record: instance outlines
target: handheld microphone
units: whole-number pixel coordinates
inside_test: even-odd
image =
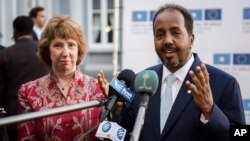
[[[135,73],[132,70],[126,69],[122,71],[121,71],[117,77],[117,79],[115,78],[112,79],[110,83],[109,90],[109,95],[108,93],[109,101],[105,107],[102,111],[101,117],[100,118],[100,122],[104,121],[107,116],[109,112],[113,110],[114,106],[117,102],[118,101],[128,102],[132,102],[132,101],[135,95],[129,88],[126,87],[130,87],[133,85],[135,77]]]
[[[140,94],[141,96],[141,101],[139,107],[139,108],[133,130],[130,137],[130,141],[138,141],[140,136],[140,133],[144,123],[145,114],[145,110],[146,111],[149,99],[149,97],[155,93],[158,87],[159,80],[157,75],[155,71],[151,70],[145,70],[137,74],[134,85],[136,92]]]

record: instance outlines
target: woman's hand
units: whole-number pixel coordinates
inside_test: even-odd
[[[109,88],[109,83],[105,77],[103,70],[101,70],[98,74],[98,82],[103,93],[107,96],[108,96]]]
[[[104,72],[101,70],[98,74],[98,82],[103,93],[108,97],[109,87],[109,83],[105,77]],[[118,101],[112,111],[113,116],[113,120],[115,121],[119,121],[121,117],[122,108],[123,106],[123,102],[120,102]],[[119,71],[115,76],[117,77],[119,73]]]

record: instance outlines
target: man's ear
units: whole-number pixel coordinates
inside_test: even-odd
[[[194,40],[195,37],[193,33],[190,35],[190,46],[191,44],[190,48],[193,46]]]
[[[194,43],[194,34],[192,33],[190,40],[190,44],[193,45]]]

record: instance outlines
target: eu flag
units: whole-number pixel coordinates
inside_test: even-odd
[[[156,13],[156,11],[150,11],[150,21],[153,21],[154,17]]]
[[[213,60],[215,65],[229,65],[230,63],[230,57],[231,59],[230,54],[226,53],[221,54],[217,53],[215,54],[214,54],[213,58],[215,59]]]
[[[221,20],[222,18],[222,10],[220,9],[205,9],[205,20]]]
[[[239,53],[237,54],[233,54],[233,64],[238,65],[250,65],[250,54],[247,54],[243,53],[245,54],[240,53],[242,54]]]
[[[192,16],[194,20],[202,20],[202,10],[200,9],[193,9],[189,10],[189,11]]]
[[[147,20],[147,11],[133,11],[132,14],[132,21],[135,22],[143,22]]]
[[[243,11],[243,19],[248,20],[250,20],[250,8],[244,8]]]

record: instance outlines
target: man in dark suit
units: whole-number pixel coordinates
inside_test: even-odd
[[[33,29],[33,39],[38,41],[39,40],[40,40],[43,29],[44,25],[45,27],[46,19],[46,12],[44,8],[44,7],[37,6],[37,7],[32,8],[29,13],[29,17],[31,18],[34,24]]]
[[[245,119],[240,88],[236,79],[232,76],[212,66],[203,63],[196,53],[192,53],[192,49],[194,41],[193,26],[193,20],[188,10],[183,7],[178,5],[170,4],[162,7],[157,11],[153,21],[153,28],[155,48],[156,52],[163,63],[147,69],[157,71],[160,83],[156,92],[150,99],[145,118],[144,124],[141,133],[140,140],[145,141],[229,141],[229,129],[230,125],[239,124],[246,124]],[[140,102],[140,98],[137,94],[132,104],[124,106],[121,125],[127,129],[127,134],[132,131]],[[171,92],[167,92],[167,83],[168,79],[165,78],[172,74],[175,78],[170,89],[172,94],[170,99],[173,104],[167,105],[171,102],[166,102],[163,98]],[[170,107],[169,114],[166,110]]]
[[[38,42],[32,39],[32,33],[33,23],[30,17],[24,16],[18,16],[13,22],[13,29],[14,33],[13,37],[15,41],[15,44],[1,51],[0,52],[0,104],[6,111],[6,116],[9,116],[17,114],[18,101],[17,100],[17,93],[21,85],[22,84],[40,77],[44,75],[48,72],[47,66],[42,63],[38,59],[36,55],[38,44]],[[7,130],[8,134],[10,140],[17,141],[17,124],[12,124],[14,125],[7,126]]]

